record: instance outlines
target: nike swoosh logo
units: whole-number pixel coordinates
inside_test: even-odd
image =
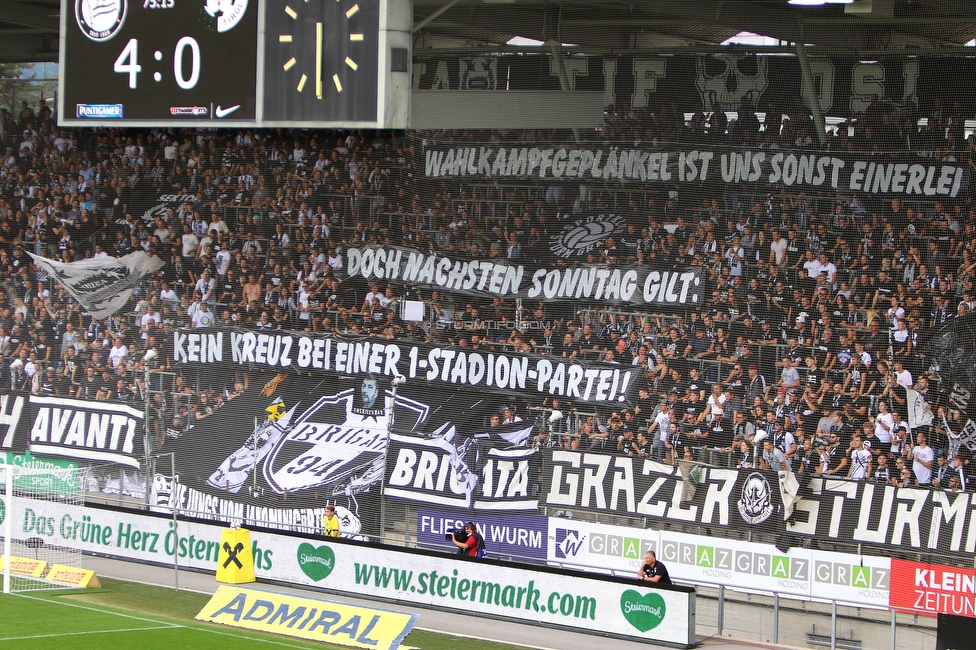
[[[231,107],[224,109],[218,104],[214,112],[216,118],[222,118],[232,113],[240,108],[240,105],[235,105]]]

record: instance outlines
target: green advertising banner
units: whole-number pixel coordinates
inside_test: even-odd
[[[28,450],[25,454],[0,453],[0,465],[9,465],[38,471],[27,475],[17,475],[14,479],[15,488],[28,492],[63,495],[76,495],[80,487],[78,483],[78,463],[64,460],[33,457]]]

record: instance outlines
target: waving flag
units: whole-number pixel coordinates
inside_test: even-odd
[[[144,275],[157,271],[165,264],[159,257],[152,257],[141,250],[119,258],[108,258],[90,259],[69,263],[65,263],[30,254],[36,264],[48,274],[55,279],[95,318],[103,319],[112,315],[127,303],[134,288]]]

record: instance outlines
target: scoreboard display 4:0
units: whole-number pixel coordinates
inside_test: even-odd
[[[216,125],[255,121],[258,0],[63,0],[62,7],[59,124],[97,124],[140,123],[166,125],[208,121]]]

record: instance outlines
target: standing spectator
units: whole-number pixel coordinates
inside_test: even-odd
[[[871,451],[865,448],[861,436],[854,436],[851,446],[850,453],[850,466],[848,474],[849,477],[856,480],[863,480],[871,475],[872,456]]]
[[[935,460],[934,450],[927,445],[927,439],[924,433],[919,432],[916,436],[916,446],[909,445],[906,451],[906,458],[912,461],[912,470],[915,476],[917,483],[921,486],[928,486],[931,482]]]

